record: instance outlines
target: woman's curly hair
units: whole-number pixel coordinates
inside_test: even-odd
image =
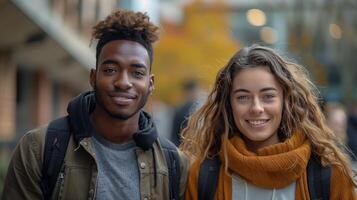
[[[97,23],[93,28],[92,37],[92,41],[98,39],[96,56],[97,61],[102,48],[105,44],[113,40],[118,40],[120,39],[133,41],[138,42],[144,46],[148,51],[150,57],[150,61],[152,64],[152,44],[158,40],[159,36],[159,27],[150,22],[150,18],[146,13],[138,12],[122,9],[117,9],[108,16],[103,20]]]
[[[229,101],[234,77],[241,69],[263,66],[268,67],[282,88],[284,95],[284,107],[280,126],[278,134],[282,141],[290,137],[297,130],[302,131],[310,141],[312,146],[312,151],[320,157],[323,165],[333,165],[341,168],[344,174],[348,176],[351,182],[355,185],[353,178],[355,174],[352,170],[349,159],[345,153],[350,151],[341,143],[326,123],[325,117],[318,104],[320,96],[316,87],[309,79],[308,73],[304,67],[294,63],[284,58],[272,49],[266,47],[255,45],[244,48],[237,52],[223,68],[218,72],[213,89],[209,95],[207,100],[201,108],[190,116],[186,127],[182,132],[182,136],[183,142],[180,147],[191,159],[200,159],[216,155],[221,150],[221,137],[222,135],[227,139],[240,132],[234,122],[232,109]]]

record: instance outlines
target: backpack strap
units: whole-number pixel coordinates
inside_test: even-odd
[[[70,137],[70,130],[68,120],[68,116],[53,120],[48,126],[45,138],[44,155],[44,159],[42,165],[42,176],[40,186],[45,200],[50,199],[54,188],[56,184],[58,175],[61,169],[63,163],[67,148]]]
[[[169,172],[169,186],[170,200],[179,200],[180,182],[180,176],[181,178],[180,169],[180,158],[178,153],[177,148],[173,143],[164,138],[159,137],[159,138],[165,157]]]
[[[314,154],[312,154],[308,163],[307,170],[308,186],[311,200],[328,200],[329,198],[330,191],[330,187],[331,167],[329,166],[323,167],[320,160],[318,156]]]
[[[221,162],[218,156],[216,156],[212,158],[211,159],[207,158],[201,163],[199,174],[198,183],[198,199],[201,200],[212,200],[214,199],[217,187],[219,175],[219,171],[221,163]]]

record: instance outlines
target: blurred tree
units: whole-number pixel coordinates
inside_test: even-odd
[[[189,5],[184,8],[184,18],[181,24],[175,25],[163,22],[161,36],[159,43],[155,47],[155,55],[153,71],[155,75],[155,87],[159,89],[154,92],[155,96],[170,104],[176,104],[182,100],[181,89],[181,84],[183,79],[192,78],[198,79],[204,87],[210,87],[214,81],[217,72],[228,60],[240,45],[235,41],[231,35],[231,31],[226,19],[227,10],[217,2],[213,5],[207,5],[203,3],[197,2]]]

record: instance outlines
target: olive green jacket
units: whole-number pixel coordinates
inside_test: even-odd
[[[26,199],[30,200],[39,199],[43,199],[40,185],[45,136],[47,125],[28,132],[21,140],[14,151],[7,173],[2,199],[5,200],[15,200]],[[63,199],[68,200],[73,199],[77,200],[86,199],[95,199],[96,195],[96,186],[98,174],[98,166],[96,162],[96,156],[92,144],[91,137],[83,138],[79,143],[75,143],[73,137],[71,136],[67,150],[62,170],[59,175],[54,191],[52,195],[52,199]],[[164,154],[159,143],[158,139],[153,145],[156,160],[157,174],[157,184],[155,188],[154,183],[154,174],[152,154],[152,149],[144,151],[138,147],[136,151],[140,177],[140,195],[142,200],[147,200],[151,199],[164,200],[169,199],[169,187],[168,170]],[[183,199],[187,176],[188,164],[188,159],[179,151],[180,159],[180,170],[181,174],[180,187],[180,197]]]

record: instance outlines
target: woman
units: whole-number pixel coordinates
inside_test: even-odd
[[[203,107],[191,116],[187,126],[183,131],[183,143],[181,147],[194,161],[190,169],[186,194],[186,200],[198,199],[198,180],[201,164],[204,159],[218,156],[221,163],[218,174],[218,181],[215,191],[215,199],[221,200],[226,199],[294,199],[301,200],[310,199],[307,171],[307,167],[311,156],[315,154],[323,166],[330,166],[331,171],[329,199],[356,199],[351,167],[347,157],[338,147],[338,141],[332,131],[327,127],[324,116],[319,107],[316,91],[303,67],[285,60],[270,48],[254,45],[242,49],[233,56],[225,67],[219,71],[214,87]]]

